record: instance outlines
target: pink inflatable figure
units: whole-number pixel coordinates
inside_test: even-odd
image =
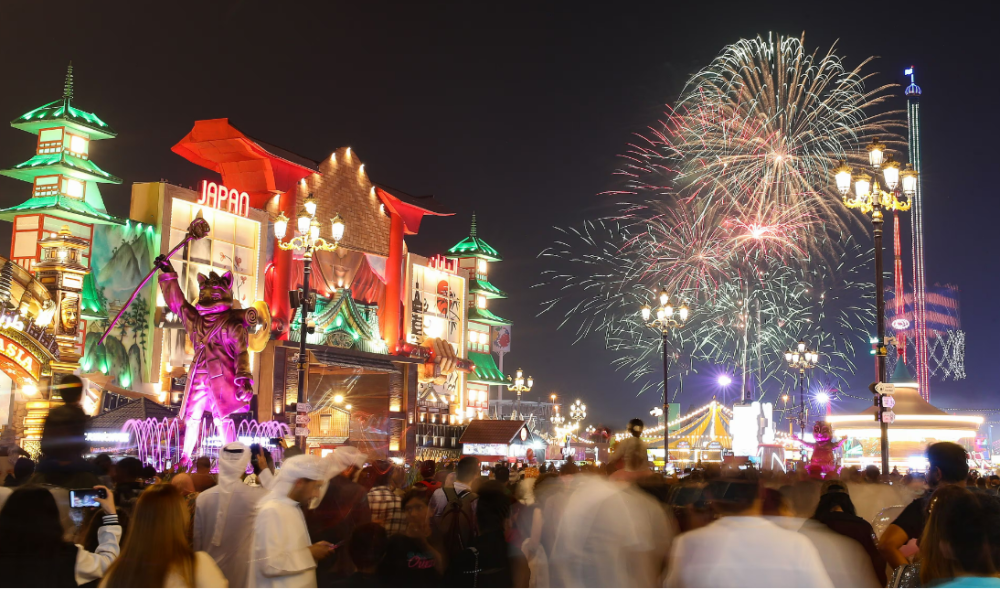
[[[843,438],[834,444],[832,440],[833,431],[829,423],[825,421],[817,421],[814,426],[814,436],[815,442],[809,442],[796,438],[801,444],[813,450],[807,470],[811,475],[824,477],[831,473],[837,473],[839,469],[833,452],[840,447],[847,439]]]
[[[188,372],[186,389],[180,412],[180,418],[185,424],[180,462],[189,463],[199,438],[202,415],[206,410],[211,412],[217,431],[226,444],[235,440],[235,432],[225,427],[223,422],[230,414],[247,410],[253,393],[253,383],[247,347],[249,330],[257,324],[257,313],[255,309],[233,309],[232,286],[234,277],[228,271],[220,276],[214,272],[197,276],[200,290],[195,306],[186,301],[176,273],[167,259],[161,255],[154,262],[161,271],[159,283],[165,301],[170,310],[181,319],[193,345],[194,353]],[[204,233],[209,225],[202,220]]]

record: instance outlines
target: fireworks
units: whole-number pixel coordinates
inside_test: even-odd
[[[573,324],[578,338],[599,334],[618,356],[612,364],[644,389],[658,389],[660,338],[641,323],[636,311],[664,286],[693,309],[687,327],[670,333],[674,377],[680,379],[703,363],[738,365],[757,382],[756,397],[771,380],[778,395],[785,386],[782,352],[789,343],[804,337],[820,347],[823,370],[833,374],[853,371],[853,340],[873,326],[872,306],[864,302],[873,288],[856,276],[874,254],[846,235],[849,222],[832,183],[831,170],[871,134],[893,138],[899,112],[869,113],[887,97],[888,86],[867,90],[863,65],[848,71],[832,50],[823,55],[805,52],[802,39],[761,37],[732,44],[706,68],[691,76],[677,105],[659,125],[631,145],[617,174],[624,179],[624,188],[607,193],[619,198],[619,213],[564,232],[564,238],[540,254],[560,269],[543,272],[543,286],[556,290],[542,312],[564,311],[563,325]]]

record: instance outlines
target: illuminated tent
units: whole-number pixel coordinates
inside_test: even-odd
[[[925,450],[927,445],[937,441],[959,442],[964,439],[975,437],[983,421],[982,416],[951,415],[927,402],[920,396],[918,384],[902,362],[897,362],[895,371],[890,380],[895,386],[894,398],[895,404],[891,410],[895,415],[895,421],[889,425],[890,465],[899,467],[901,471],[907,468],[924,469],[926,465]],[[849,438],[844,447],[843,466],[865,466],[871,464],[880,465],[880,428],[875,416],[877,407],[872,406],[857,415],[831,415],[827,419],[833,427],[835,436]]]
[[[731,410],[713,399],[710,403],[667,424],[671,429],[669,437],[670,458],[672,462],[682,466],[702,462],[722,462],[723,453],[732,450],[732,439],[730,433]],[[658,426],[644,430],[643,439],[650,450],[663,449],[663,426]]]

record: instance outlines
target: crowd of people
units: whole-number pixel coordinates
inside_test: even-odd
[[[410,467],[343,446],[324,457],[288,451],[277,469],[268,451],[236,442],[223,446],[214,460],[204,456],[189,468],[157,470],[130,456],[114,461],[106,454],[87,460],[73,381],[61,393],[68,404],[51,412],[43,434],[41,459],[37,465],[24,455],[10,461],[0,496],[0,557],[6,587],[403,587],[608,587],[1000,587],[1000,478],[970,472],[965,449],[947,441],[928,446],[926,473],[882,475],[877,468],[843,470],[837,478],[705,466],[667,477],[650,471],[641,439],[642,423],[629,424],[633,437],[621,444],[607,465],[494,465],[485,472],[475,456],[449,462],[421,461]],[[94,506],[79,507],[77,494],[87,491]]]

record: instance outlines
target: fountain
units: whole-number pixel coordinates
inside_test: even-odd
[[[133,454],[145,464],[152,464],[158,470],[162,470],[177,463],[180,455],[180,423],[177,418],[165,419],[146,418],[141,420],[135,419],[127,421],[121,430],[129,434],[129,442],[119,442],[118,449],[121,454]],[[276,462],[281,462],[281,448],[271,443],[272,438],[283,438],[291,434],[287,424],[274,421],[260,422],[253,420],[241,420],[237,426],[232,419],[224,419],[221,426],[224,431],[218,431],[212,420],[202,420],[198,445],[192,457],[208,456],[215,461],[220,448],[224,445],[225,433],[236,433],[230,439],[234,438],[248,446],[259,443],[270,451]]]

